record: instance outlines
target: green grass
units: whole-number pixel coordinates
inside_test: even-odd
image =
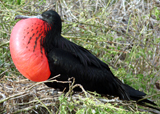
[[[148,1],[142,2],[142,0],[139,3],[135,0],[129,0],[123,5],[120,1],[113,0],[103,1],[98,1],[93,0],[87,1],[81,0],[81,2],[75,1],[70,1],[66,0],[54,2],[52,4],[46,1],[34,0],[36,1],[14,0],[4,0],[0,2],[0,48],[0,84],[5,85],[8,81],[8,80],[12,79],[14,85],[14,80],[19,80],[16,78],[11,79],[14,77],[24,78],[21,75],[16,69],[14,65],[10,56],[9,45],[9,40],[11,31],[13,27],[17,21],[14,20],[15,15],[35,15],[40,14],[44,11],[51,8],[56,10],[61,16],[64,21],[63,26],[62,35],[73,42],[86,48],[103,61],[109,65],[113,73],[120,79],[125,83],[148,94],[147,97],[148,97],[156,102],[160,108],[160,91],[155,86],[155,82],[160,79],[160,53],[159,49],[160,43],[160,7],[156,4]],[[68,102],[68,98],[62,97],[64,96],[59,96],[58,104],[54,105],[57,107],[57,113],[75,113],[79,114],[84,113],[103,113],[139,113],[137,109],[132,110],[126,109],[122,106],[118,107],[118,104],[102,103],[96,105],[95,101],[96,97],[95,98],[91,97],[82,99],[80,97],[79,102],[75,100]],[[0,92],[5,94],[8,98],[9,95],[0,87]],[[8,112],[9,108],[7,108],[2,112]],[[116,106],[119,109],[115,109]],[[0,99],[2,98],[0,94]],[[130,2],[134,1],[134,3]],[[13,105],[7,104],[11,106]]]

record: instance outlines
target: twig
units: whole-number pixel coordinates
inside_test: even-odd
[[[46,108],[49,113],[52,114],[52,113],[47,107],[44,103],[40,102],[42,101],[37,98],[39,97],[34,98],[41,104],[42,104],[42,106]]]

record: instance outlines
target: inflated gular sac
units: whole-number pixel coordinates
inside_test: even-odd
[[[48,79],[51,73],[49,67],[48,61],[46,55],[45,56],[45,51],[43,48],[43,41],[46,35],[46,34],[50,27],[48,25],[45,21],[35,18],[31,18],[27,19],[23,19],[16,23],[16,24],[13,28],[10,38],[10,50],[12,59],[16,67],[22,75],[29,79],[33,81],[39,82],[40,81],[44,81]]]

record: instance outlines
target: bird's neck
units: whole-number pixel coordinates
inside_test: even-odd
[[[57,47],[61,44],[59,44],[62,38],[61,33],[57,31],[51,32],[53,31],[49,31],[48,34],[47,34],[43,44],[44,48],[46,53],[48,53],[54,48],[59,48]]]

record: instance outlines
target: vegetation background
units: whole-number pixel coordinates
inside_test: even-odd
[[[110,113],[147,113],[160,113],[156,111],[139,106],[133,102],[123,102],[115,98],[108,100],[107,97],[102,97],[96,93],[86,92],[84,89],[83,93],[77,93],[72,95],[71,91],[64,95],[60,91],[55,93],[54,89],[46,87],[43,83],[38,83],[32,82],[23,77],[16,69],[11,58],[9,48],[9,42],[11,30],[18,20],[14,20],[15,15],[35,15],[40,14],[48,9],[52,9],[56,10],[64,21],[63,26],[62,35],[73,42],[86,48],[103,61],[108,64],[115,75],[125,83],[137,89],[146,93],[148,98],[153,100],[160,107],[160,0],[2,0],[0,3],[0,114],[17,113],[28,113],[32,114],[36,113],[40,114],[55,113],[78,113],[76,114],[89,113],[103,114]],[[72,91],[73,84],[71,88]]]

